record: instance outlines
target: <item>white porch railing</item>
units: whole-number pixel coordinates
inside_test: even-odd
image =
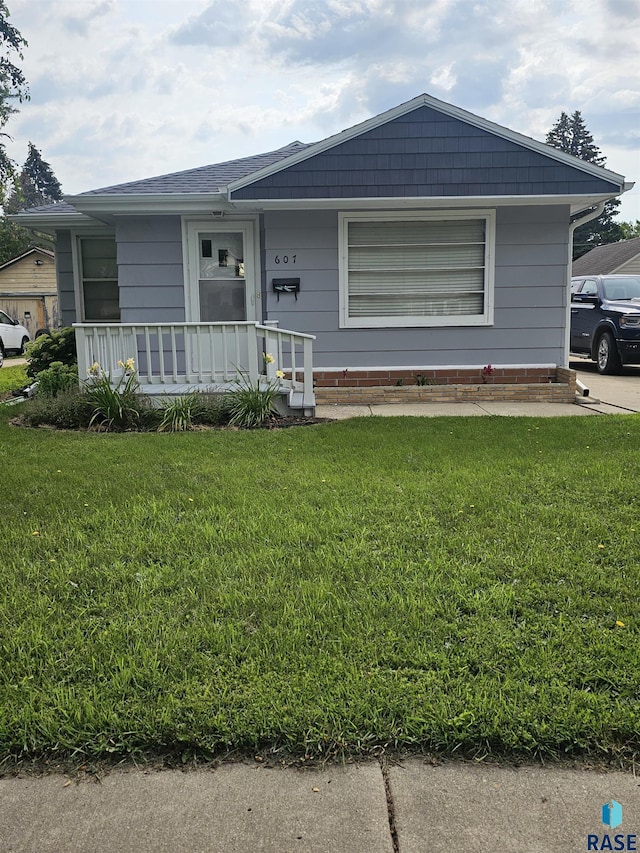
[[[282,390],[289,393],[289,404],[296,408],[312,409],[315,404],[313,388],[313,336],[252,322],[208,323],[97,324],[75,323],[79,376],[81,380],[87,377],[89,368],[95,363],[116,382],[123,374],[121,363],[133,357],[143,391],[150,393],[174,392],[180,389],[223,390],[234,387],[241,373],[252,382],[276,380],[276,371],[283,371],[285,378],[279,380]],[[273,355],[273,361],[265,365],[264,352]]]

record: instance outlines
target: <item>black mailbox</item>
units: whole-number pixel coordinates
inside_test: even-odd
[[[281,294],[286,293],[294,293],[297,302],[297,295],[300,289],[300,278],[279,278],[272,280],[273,291],[278,294],[278,302]]]

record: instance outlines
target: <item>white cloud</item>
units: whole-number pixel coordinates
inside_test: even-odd
[[[25,160],[27,140],[32,140],[51,163],[66,192],[74,192],[266,151],[294,140],[316,141],[425,91],[540,140],[561,112],[579,109],[612,168],[640,181],[637,71],[640,11],[638,0],[488,0],[88,0],[9,0],[11,19],[29,42],[22,65],[33,95],[7,128],[15,138],[10,150],[17,161]],[[640,218],[640,196],[635,193],[635,204],[623,201],[622,218]]]

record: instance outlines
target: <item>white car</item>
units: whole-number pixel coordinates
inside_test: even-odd
[[[26,344],[30,341],[30,336],[28,331],[25,327],[13,320],[4,312],[0,310],[0,365],[1,367],[5,355],[10,352],[22,355],[25,351]]]

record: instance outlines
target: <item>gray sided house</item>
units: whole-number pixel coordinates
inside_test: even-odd
[[[231,383],[240,368],[252,378],[282,370],[292,406],[314,407],[313,372],[316,388],[337,383],[394,384],[396,376],[478,376],[488,363],[505,375],[568,366],[568,301],[573,220],[629,188],[622,176],[582,161],[426,95],[421,96],[316,144],[295,143],[262,155],[82,193],[50,207],[32,209],[15,217],[22,224],[55,233],[58,284],[63,325],[76,324],[81,370],[96,361],[117,375],[117,361],[135,357],[143,382],[162,391]],[[263,352],[274,356],[264,368]]]

